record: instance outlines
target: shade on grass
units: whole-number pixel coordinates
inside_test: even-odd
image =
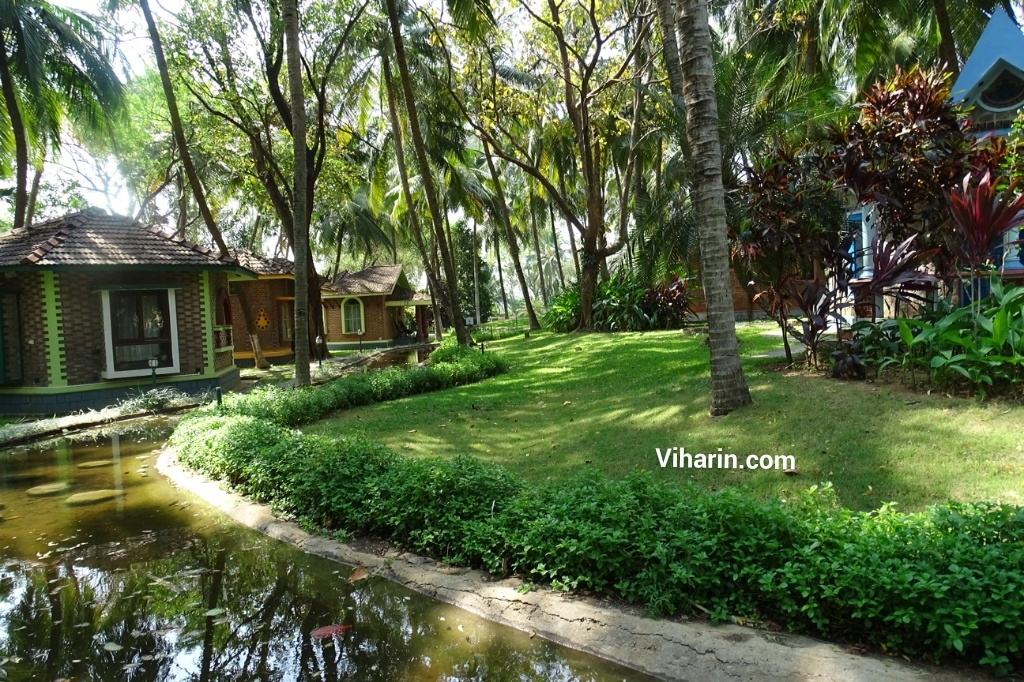
[[[660,479],[694,481],[711,488],[736,487],[760,497],[786,496],[817,483],[831,480],[844,506],[871,510],[886,501],[896,501],[902,509],[917,509],[949,499],[1024,503],[1024,456],[1019,435],[1024,409],[1003,403],[980,404],[968,399],[910,393],[889,384],[842,382],[805,373],[775,372],[778,360],[748,359],[744,363],[755,404],[723,418],[709,418],[708,352],[700,337],[673,331],[641,334],[560,335],[543,333],[488,343],[486,348],[500,351],[513,366],[508,374],[471,386],[343,411],[305,430],[330,435],[361,433],[412,456],[473,454],[483,460],[503,464],[533,482],[566,476],[591,465],[617,476],[639,469],[653,470]],[[750,453],[792,455],[801,474],[789,477],[778,471],[661,469],[655,449],[675,446],[692,453],[725,451],[744,457]],[[780,339],[765,336],[770,324],[740,325],[741,353],[748,357],[781,347]]]

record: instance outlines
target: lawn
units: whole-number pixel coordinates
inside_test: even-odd
[[[895,385],[837,381],[807,372],[777,372],[778,360],[748,357],[781,347],[781,340],[764,335],[772,326],[760,323],[740,326],[741,351],[755,404],[722,418],[708,417],[708,352],[700,337],[677,331],[640,334],[561,335],[544,332],[488,343],[486,349],[503,353],[513,366],[509,373],[482,383],[341,412],[303,430],[330,435],[363,433],[409,456],[473,454],[483,460],[501,464],[536,483],[593,465],[616,476],[641,468],[672,480],[692,479],[712,488],[735,486],[760,497],[785,496],[795,490],[830,480],[844,505],[857,509],[872,509],[891,500],[907,511],[947,500],[992,500],[1024,505],[1024,460],[1019,433],[1024,411],[1020,406],[906,392]],[[800,474],[790,477],[780,471],[660,468],[656,450],[676,446],[691,452],[734,452],[742,464],[748,454],[793,455]]]

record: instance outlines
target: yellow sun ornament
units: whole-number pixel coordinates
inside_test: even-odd
[[[261,330],[267,330],[270,326],[270,319],[263,308],[260,308],[254,322],[256,327]]]

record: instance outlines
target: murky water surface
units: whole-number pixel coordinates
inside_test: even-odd
[[[192,681],[457,680],[648,680],[631,671],[492,623],[418,595],[376,576],[349,584],[352,568],[308,555],[231,522],[195,498],[176,490],[154,470],[156,448],[171,428],[159,422],[150,422],[107,437],[64,439],[45,447],[0,453],[0,655],[0,680]],[[327,626],[335,626],[326,637],[312,634]]]

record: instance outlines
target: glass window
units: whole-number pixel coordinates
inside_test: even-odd
[[[167,291],[113,292],[112,293],[110,297],[111,311],[111,337],[113,345],[114,371],[149,369],[149,360],[156,357],[159,367],[172,367],[173,362],[169,315],[168,296]]]
[[[347,299],[343,305],[343,333],[348,334],[359,334],[362,330],[362,303],[357,299]]]

